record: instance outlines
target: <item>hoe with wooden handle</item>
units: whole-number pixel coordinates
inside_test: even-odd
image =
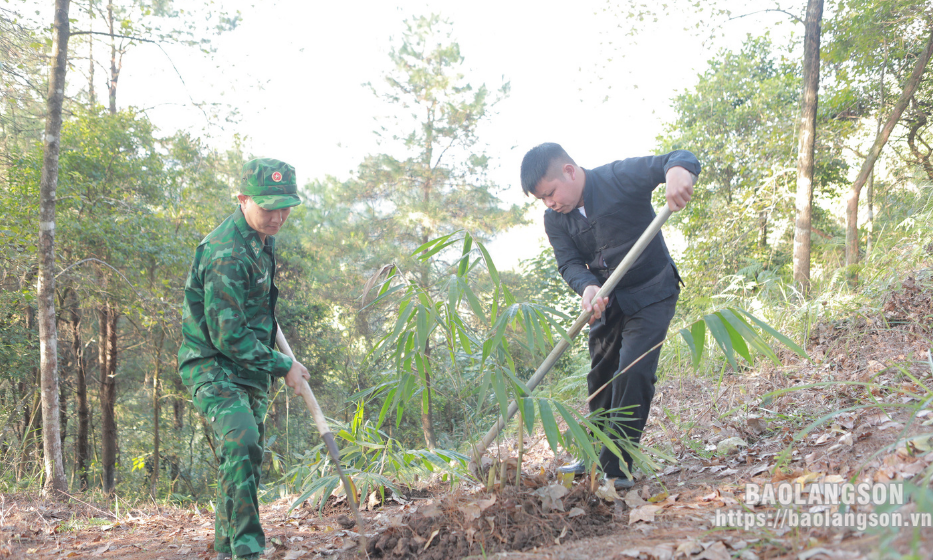
[[[655,236],[672,213],[666,203],[639,238],[597,293],[596,298],[606,297],[611,294],[621,278],[631,267]],[[569,330],[566,337],[562,337],[526,384],[529,390],[533,391],[569,346],[571,342],[589,321],[592,311],[583,311]],[[497,422],[474,448],[471,467],[474,472],[478,472],[478,468],[482,457],[491,443],[516,412],[518,408],[517,403],[513,401],[508,408],[507,417],[500,416]]]
[[[361,549],[366,551],[365,525],[358,508],[355,488],[344,473],[340,465],[340,453],[326,419],[307,381],[301,379],[296,392],[302,397],[310,412],[324,441],[326,447],[344,487],[349,505],[360,533],[361,543]],[[294,360],[294,354],[279,327],[276,334],[276,343],[280,351]]]

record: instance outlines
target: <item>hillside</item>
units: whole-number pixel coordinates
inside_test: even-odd
[[[787,355],[779,367],[768,365],[721,378],[689,377],[663,380],[658,391],[644,444],[675,457],[655,478],[639,472],[634,489],[619,497],[598,488],[592,493],[588,479],[578,479],[566,493],[554,473],[565,457],[554,458],[542,434],[527,437],[523,484],[486,493],[481,485],[465,482],[453,488],[436,482],[381,503],[373,496],[365,512],[369,558],[439,558],[477,557],[570,559],[586,557],[664,559],[791,558],[808,559],[867,558],[879,553],[928,557],[933,553],[933,527],[928,523],[931,506],[929,490],[898,510],[909,524],[910,513],[927,513],[925,528],[909,529],[803,527],[790,514],[817,513],[833,509],[807,505],[786,511],[764,504],[743,508],[746,484],[792,483],[813,491],[812,483],[915,481],[931,476],[933,432],[933,363],[929,355],[933,298],[928,270],[903,279],[900,289],[887,293],[879,314],[849,316],[815,325],[806,348],[813,361]],[[67,503],[44,502],[24,495],[4,495],[2,503],[3,558],[211,558],[212,513],[204,509],[118,503],[109,509],[75,499]],[[292,496],[262,507],[270,545],[264,557],[274,559],[333,557],[362,558],[344,498],[331,499],[322,516],[307,503],[289,512]],[[727,511],[779,516],[765,527],[723,528]],[[514,458],[515,440],[504,440],[498,454]],[[852,512],[870,513],[874,507],[855,505]]]

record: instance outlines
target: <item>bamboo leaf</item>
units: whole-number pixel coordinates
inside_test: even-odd
[[[568,426],[569,431],[577,445],[589,458],[594,463],[599,462],[595,449],[580,424],[576,419],[573,414],[560,403],[556,401],[553,401],[554,406],[558,409],[558,411],[564,419]]]
[[[530,396],[531,392],[525,384],[525,383],[518,379],[512,372],[507,369],[503,369],[504,374],[521,390],[522,394]]]
[[[601,429],[594,423],[584,417],[580,421],[589,428],[591,433],[597,437],[614,455],[621,459],[623,458],[622,453],[617,444]]]
[[[525,331],[527,348],[528,352],[534,356],[536,347],[535,340],[535,336],[532,325],[532,319],[529,313],[523,313],[523,327]]]
[[[450,282],[448,285],[448,303],[447,301],[448,309],[447,311],[449,319],[457,315],[457,309],[460,298],[459,283],[457,282]]]
[[[472,352],[472,347],[469,338],[467,334],[463,328],[458,328],[459,336],[459,340],[461,348],[465,354],[470,355]]]
[[[363,310],[367,309],[381,302],[397,291],[408,287],[401,284],[393,286],[387,280],[382,286],[376,297],[370,302],[360,309]]]
[[[538,406],[542,424],[548,442],[553,452],[557,454],[561,446],[564,446],[564,442],[549,403],[545,398],[538,401]]]
[[[691,325],[690,329],[684,328],[680,329],[679,332],[687,345],[691,353],[691,359],[694,369],[698,368],[701,361],[705,346],[705,323],[701,320]]]
[[[722,321],[722,323],[728,333],[734,349],[739,355],[745,359],[747,363],[751,364],[753,361],[747,345],[739,332],[722,316],[721,312],[717,312],[716,314]]]
[[[468,233],[466,233],[463,242],[462,254],[458,268],[457,276],[462,277],[466,276],[469,265],[469,256],[471,252],[473,237]]]
[[[484,261],[491,278],[496,285],[500,285],[500,279],[499,274],[492,259],[490,255],[483,244],[477,241],[477,245],[483,255]]]
[[[546,344],[550,342],[551,338],[549,329],[547,327],[547,323],[542,323],[541,318],[542,313],[536,309],[532,312],[528,314],[532,315],[531,322],[535,332],[534,337],[535,347],[531,349],[532,355],[536,351],[542,354],[546,353]]]
[[[423,261],[428,259],[439,251],[456,242],[455,240],[450,240],[450,238],[458,232],[453,232],[446,235],[429,241],[416,248],[411,254]],[[420,255],[419,253],[425,253]]]
[[[466,296],[471,309],[476,316],[486,323],[487,321],[482,305],[468,284],[467,284],[461,280],[462,284],[461,285],[463,292]]]
[[[711,334],[716,342],[722,350],[733,369],[739,370],[734,355],[731,338],[722,321],[716,314],[704,315],[704,320],[709,328]]]
[[[417,313],[417,344],[419,349],[423,349],[428,341],[428,321],[427,312],[423,307],[419,307]]]
[[[384,422],[388,412],[395,403],[395,393],[397,392],[397,388],[392,388],[386,396],[377,421],[377,426],[382,426]]]
[[[397,409],[396,428],[399,428],[404,410],[404,403],[411,398],[416,380],[416,376],[408,374],[402,393],[405,397],[405,399],[399,399],[397,405]]]
[[[720,311],[721,316],[730,324],[759,352],[771,359],[776,365],[779,361],[776,355],[773,351],[761,337],[742,317],[735,314],[734,310],[727,308]]]
[[[788,337],[776,330],[764,321],[762,321],[748,312],[740,308],[736,308],[736,310],[744,315],[766,332],[796,353],[800,356],[809,360],[809,357],[805,350],[795,343]]]
[[[679,332],[690,350],[694,369],[697,369],[701,359],[701,354],[705,340],[705,324],[701,321],[697,321],[690,330],[682,327]],[[702,339],[698,338],[693,332],[697,324],[704,325],[702,335]]]
[[[533,434],[535,418],[535,411],[534,400],[530,398],[522,398],[520,401],[524,411],[523,416],[526,430],[528,434]]]

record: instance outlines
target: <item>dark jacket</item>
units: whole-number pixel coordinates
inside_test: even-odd
[[[666,180],[666,171],[678,165],[699,176],[701,166],[693,154],[682,149],[665,155],[630,158],[589,170],[585,169],[584,203],[585,217],[576,210],[566,214],[547,209],[544,217],[545,229],[554,250],[560,274],[574,291],[581,295],[588,285],[602,285],[656,215],[651,200],[652,191]],[[659,232],[619,283],[613,295],[625,314],[630,314],[676,293],[680,279],[662,236]]]

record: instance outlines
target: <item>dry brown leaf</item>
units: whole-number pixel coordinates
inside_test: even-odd
[[[747,420],[747,424],[750,430],[754,432],[757,436],[767,430],[767,422],[765,419],[758,417],[749,417]]]
[[[595,494],[596,497],[606,501],[614,502],[620,499],[614,487],[614,484],[603,483],[596,489]]]
[[[470,522],[474,520],[479,518],[481,514],[481,510],[479,506],[475,503],[471,503],[462,505],[458,508],[463,514],[466,522]]]
[[[426,518],[432,518],[441,515],[441,511],[436,504],[430,503],[425,505],[420,506],[416,511]]]
[[[100,556],[104,553],[108,551],[110,549],[110,545],[109,543],[105,545],[96,550],[91,554],[94,556]]]
[[[711,494],[706,495],[699,498],[699,501],[711,501],[716,499],[719,498],[719,492],[714,490]]]
[[[576,517],[582,515],[586,514],[585,510],[582,509],[578,507],[573,507],[568,513],[567,517],[570,518]]]
[[[696,557],[696,560],[730,560],[730,555],[725,546],[722,542],[717,542],[707,547],[701,554]]]
[[[648,523],[653,523],[655,519],[655,513],[663,508],[661,506],[649,505],[645,505],[633,509],[629,517],[629,526],[639,521],[642,521]]]
[[[569,492],[566,487],[559,484],[554,484],[537,489],[533,494],[541,498],[542,504],[542,509],[546,513],[553,509],[561,512],[565,511],[561,499],[564,496]]]
[[[688,540],[683,542],[679,544],[675,552],[677,556],[683,555],[688,557],[694,554],[703,550],[703,547],[697,542],[692,540]]]
[[[674,555],[674,551],[673,544],[669,543],[663,543],[645,551],[649,556],[657,560],[671,560]]]
[[[492,495],[491,497],[485,500],[481,500],[477,501],[477,504],[480,509],[480,511],[484,511],[496,503],[497,499],[497,495]]]

